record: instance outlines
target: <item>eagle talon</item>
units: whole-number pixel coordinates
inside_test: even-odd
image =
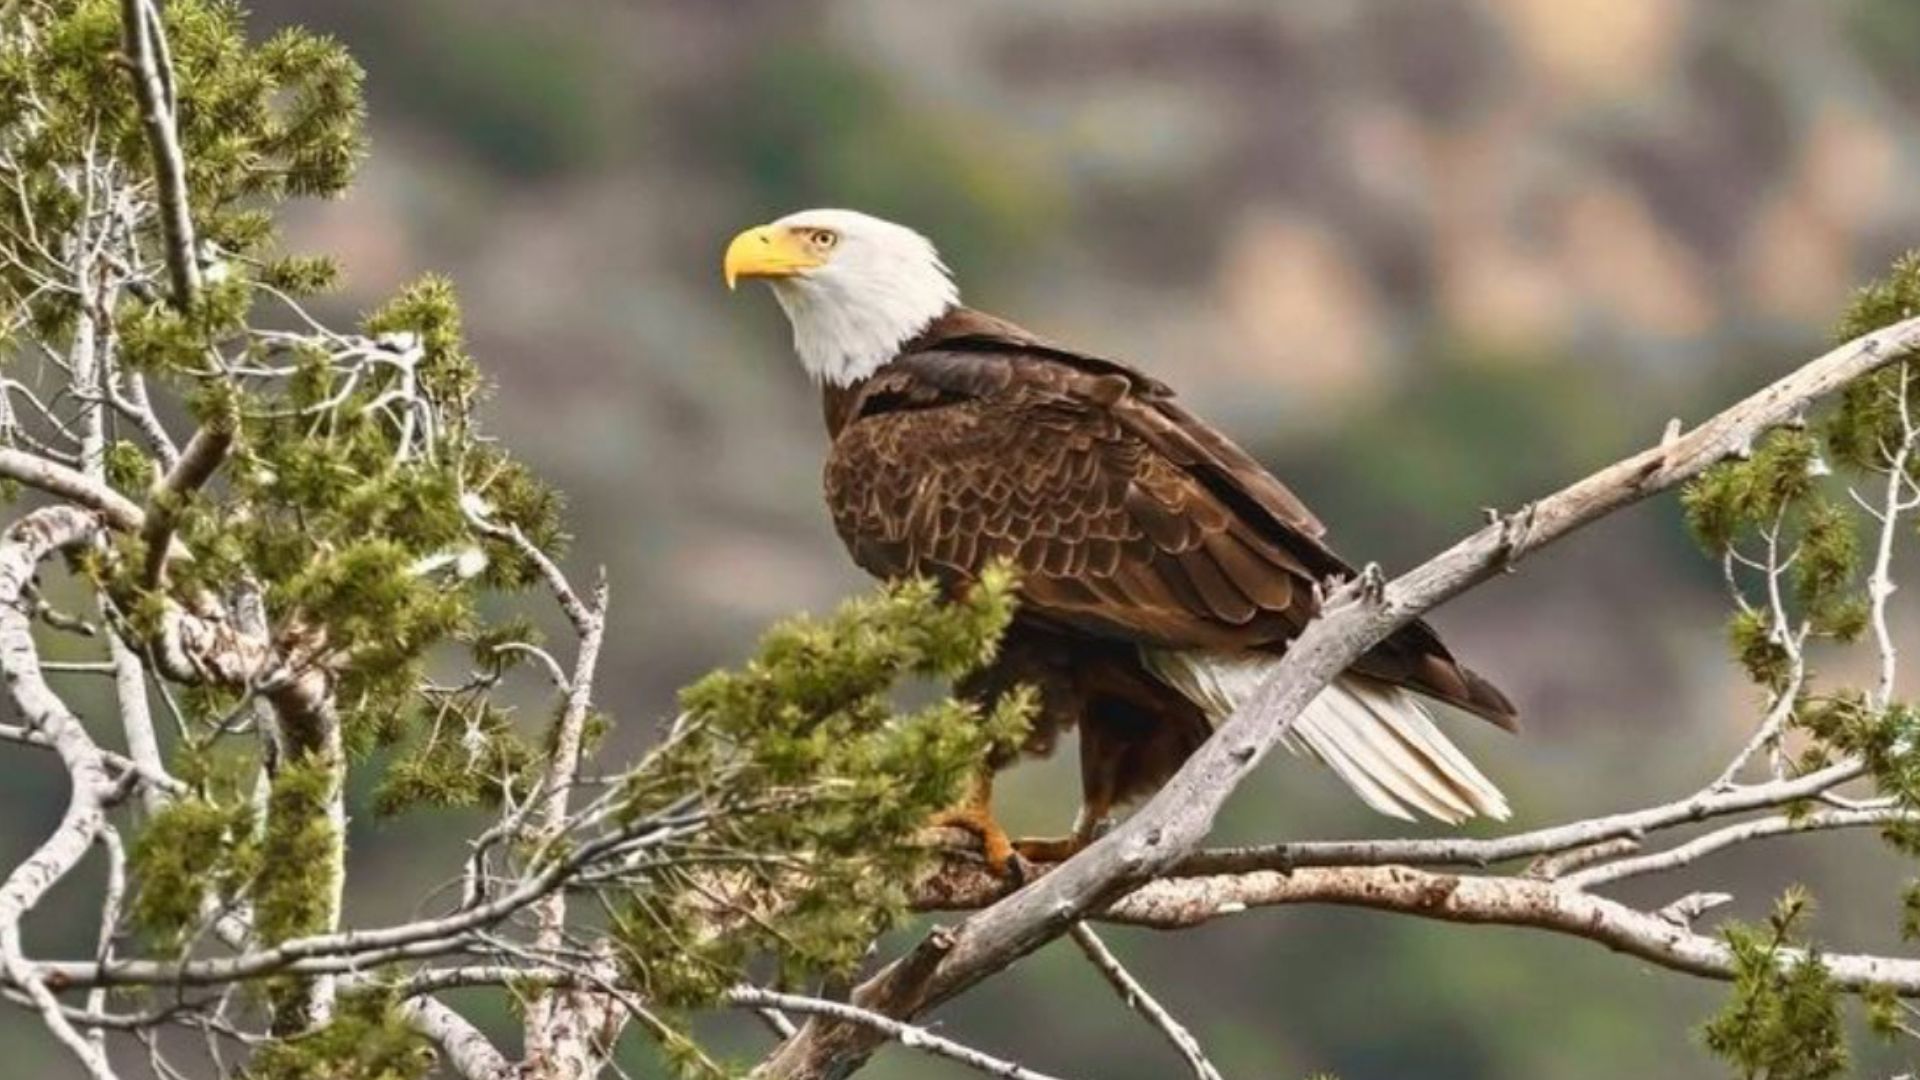
[[[1013,879],[1017,884],[1024,879],[1023,867],[1013,866],[1018,851],[1005,830],[994,817],[991,810],[991,772],[975,778],[965,801],[936,815],[931,822],[931,826],[959,829],[973,834],[979,841],[979,854],[990,872],[996,877]]]
[[[1076,835],[1040,838],[1024,838],[1013,842],[1013,846],[1017,855],[1027,862],[1037,864],[1058,864],[1068,860],[1090,845],[1099,833],[1086,836]]]
[[[970,833],[978,840],[978,848],[971,852],[977,855],[995,877],[1009,876],[1011,862],[1017,856],[1017,849],[1003,829],[990,819],[982,819],[963,809],[956,809],[937,816],[931,824],[937,828],[952,828]]]

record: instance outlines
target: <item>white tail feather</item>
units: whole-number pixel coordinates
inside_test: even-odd
[[[1505,796],[1441,733],[1421,699],[1404,689],[1358,675],[1342,675],[1331,684],[1301,713],[1283,741],[1292,752],[1308,755],[1328,765],[1369,807],[1389,816],[1412,821],[1415,810],[1453,824],[1478,814],[1501,820],[1510,816]],[[1142,649],[1149,671],[1201,707],[1216,725],[1253,694],[1277,659],[1266,655]]]

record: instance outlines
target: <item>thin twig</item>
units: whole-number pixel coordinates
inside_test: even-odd
[[[754,987],[737,987],[726,993],[727,1000],[736,1005],[757,1009],[770,1007],[805,1015],[823,1016],[859,1025],[888,1040],[961,1063],[986,1075],[1014,1080],[1056,1080],[1047,1075],[968,1047],[928,1031],[846,1003],[770,991]]]
[[[1605,864],[1567,875],[1560,880],[1571,887],[1587,888],[1649,874],[1669,872],[1689,865],[1710,854],[1756,839],[1817,831],[1886,825],[1897,822],[1913,822],[1920,819],[1913,811],[1895,807],[1856,810],[1821,810],[1798,815],[1779,815],[1739,823],[1706,834],[1667,850]]]
[[[1182,1056],[1197,1080],[1222,1080],[1221,1075],[1205,1055],[1196,1038],[1150,995],[1144,987],[1131,975],[1090,926],[1083,922],[1075,925],[1069,934],[1083,953],[1119,995],[1126,1006],[1153,1025]]]
[[[153,156],[162,232],[174,306],[181,311],[190,311],[202,289],[194,230],[188,207],[184,157],[157,53],[165,48],[161,19],[148,0],[121,0],[123,41],[130,64],[136,96],[140,103],[141,120]]]
[[[1484,838],[1452,837],[1286,843],[1203,850],[1185,858],[1168,872],[1177,876],[1206,876],[1260,870],[1285,870],[1313,866],[1355,866],[1396,864],[1483,868],[1587,847],[1618,838],[1633,837],[1724,816],[1779,807],[1817,797],[1863,774],[1865,766],[1851,759],[1796,778],[1699,793],[1668,803],[1500,837]]]

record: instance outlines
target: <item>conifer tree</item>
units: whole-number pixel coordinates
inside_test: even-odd
[[[1920,855],[1920,709],[1896,696],[1899,658],[1888,622],[1897,556],[1920,510],[1920,406],[1908,360],[1920,346],[1920,257],[1904,259],[1851,305],[1832,351],[1741,404],[1489,525],[1407,575],[1326,582],[1326,605],[1253,706],[1227,722],[1158,797],[1083,854],[1015,886],[922,828],[988,756],[1019,744],[1035,702],[1019,692],[987,710],[949,694],[900,695],[902,684],[950,686],[989,660],[1016,607],[1018,582],[998,570],[958,596],[912,581],[773,627],[750,659],[697,681],[671,706],[602,702],[594,688],[615,583],[576,584],[561,498],[484,429],[491,387],[465,343],[453,284],[425,275],[352,326],[328,325],[308,307],[341,273],[326,255],[283,250],[275,215],[288,200],[342,195],[363,157],[361,73],[337,41],[295,30],[255,42],[228,0],[18,0],[0,4],[0,604],[0,742],[69,778],[63,816],[26,859],[0,870],[0,995],[32,1013],[86,1075],[109,1078],[144,1060],[173,1075],[346,1080],[580,1080],[612,1070],[619,1051],[692,1076],[845,1077],[887,1039],[1002,1077],[1041,1075],[928,1030],[918,1018],[1063,935],[1201,1080],[1220,1072],[1091,929],[1097,920],[1177,929],[1267,905],[1323,901],[1583,937],[1731,988],[1700,1038],[1738,1077],[1813,1080],[1845,1071],[1848,994],[1881,1036],[1910,1039],[1920,961],[1824,949],[1806,892],[1788,891],[1764,924],[1699,925],[1726,896],[1697,891],[1649,911],[1604,894],[1616,882],[1653,877],[1770,836],[1876,827],[1895,859]],[[1488,838],[1312,842],[1201,850],[1213,814],[1320,687],[1389,631],[1588,521],[1681,484],[1688,522],[1729,585],[1731,652],[1766,702],[1723,772],[1671,802]],[[350,789],[385,816],[467,807],[487,814],[443,890],[400,924],[347,925],[343,899],[364,886],[345,830]],[[92,948],[55,957],[22,924],[93,863],[105,866]],[[726,1061],[694,1040],[688,1018],[707,1009],[764,1016],[776,1039],[759,1064]],[[1813,646],[1863,650],[1880,674],[1864,687],[1820,677]],[[512,1004],[514,1032],[482,1027],[449,994],[469,989]],[[635,760],[606,761],[598,742],[612,724],[643,725],[650,747]],[[884,960],[889,933],[935,911],[971,911]],[[543,641],[534,617],[550,604],[565,618],[564,641]],[[1904,896],[1902,931],[1920,930],[1920,885]]]

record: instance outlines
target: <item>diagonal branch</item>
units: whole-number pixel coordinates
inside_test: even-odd
[[[1183,1057],[1197,1080],[1222,1080],[1221,1075],[1209,1060],[1191,1032],[1166,1010],[1126,969],[1089,925],[1083,922],[1074,926],[1070,934],[1083,953],[1120,996],[1124,1004],[1154,1026]]]
[[[471,934],[509,919],[551,893],[576,881],[587,868],[614,854],[633,851],[634,845],[651,841],[666,842],[701,825],[702,815],[690,815],[680,820],[649,818],[622,823],[606,833],[532,856],[540,867],[503,894],[445,915],[375,928],[353,929],[301,937],[225,957],[187,960],[116,959],[110,962],[50,962],[39,965],[64,986],[127,985],[217,985],[281,974],[308,975],[358,972],[403,959],[433,957],[461,951],[471,943]]]
[[[163,68],[157,56],[165,47],[160,17],[149,0],[121,0],[123,43],[128,59],[143,126],[154,161],[161,226],[174,306],[181,311],[190,311],[201,289],[194,230],[188,206],[184,156],[180,147],[171,97],[163,80]]]
[[[1753,444],[1764,431],[1792,419],[1818,398],[1910,354],[1920,343],[1920,319],[1909,319],[1840,345],[1683,435],[1679,432],[1487,526],[1383,587],[1363,579],[1336,591],[1324,611],[1308,625],[1254,697],[1232,715],[1142,810],[1060,868],[964,922],[937,956],[927,956],[928,944],[867,980],[852,998],[862,1008],[897,1017],[914,1016],[966,989],[1061,934],[1083,917],[1177,864],[1203,841],[1224,801],[1291,727],[1294,719],[1333,678],[1394,630],[1461,592],[1510,568],[1523,556],[1621,508],[1678,485]],[[848,1075],[878,1043],[871,1030],[815,1017],[762,1064],[756,1075],[784,1080]]]
[[[215,418],[194,433],[173,467],[154,487],[141,536],[146,549],[142,580],[144,587],[151,589],[162,585],[166,563],[172,553],[174,533],[185,501],[206,484],[225,459],[234,437],[230,424]]]
[[[174,307],[181,312],[191,312],[202,289],[194,227],[189,209],[185,161],[179,140],[171,85],[172,73],[160,13],[151,0],[121,0],[123,41],[155,170],[159,218]],[[159,585],[170,550],[180,502],[206,482],[224,459],[233,437],[230,425],[217,417],[193,436],[153,495],[153,510],[142,533],[148,548],[143,580],[148,589]],[[221,363],[216,350],[208,350],[217,367]]]
[[[957,1043],[928,1031],[846,1003],[770,991],[752,987],[738,987],[728,992],[727,999],[734,1004],[758,1008],[769,1007],[807,1015],[831,1017],[842,1022],[859,1025],[881,1038],[958,1062],[989,1076],[1013,1080],[1056,1080],[1049,1076]]]

